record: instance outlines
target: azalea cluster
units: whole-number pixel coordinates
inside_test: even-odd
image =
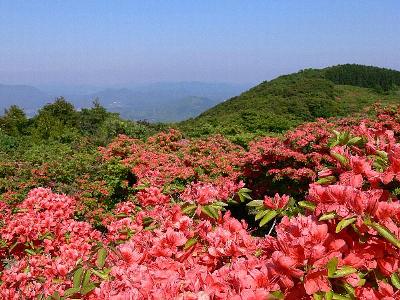
[[[242,163],[243,169],[243,173],[246,179],[247,186],[252,189],[255,196],[260,197],[266,194],[272,196],[276,193],[284,193],[299,197],[303,197],[308,189],[308,185],[316,179],[318,171],[332,160],[329,154],[329,149],[328,142],[332,135],[332,131],[334,124],[323,119],[321,119],[316,122],[308,123],[302,125],[286,133],[284,137],[265,137],[250,143],[249,148]]]
[[[240,147],[233,144],[221,136],[215,136],[204,139],[190,140],[184,139],[179,131],[171,129],[168,133],[161,133],[150,138],[145,142],[122,135],[107,147],[99,149],[105,160],[113,160],[117,159],[119,163],[129,168],[136,178],[135,188],[144,189],[146,193],[154,193],[156,188],[168,195],[177,195],[190,202],[198,202],[202,204],[218,201],[224,201],[232,197],[243,185],[240,181],[242,160],[244,155],[244,150]]]
[[[84,264],[91,261],[91,249],[103,240],[100,232],[94,230],[90,224],[76,221],[72,218],[76,202],[71,198],[64,195],[53,194],[49,189],[38,188],[31,191],[27,197],[20,205],[9,207],[2,202],[0,206],[3,218],[0,230],[1,242],[0,258],[2,262],[0,269],[1,278],[0,299],[33,299],[42,295],[47,296],[57,292],[63,293],[70,285],[71,281],[68,274],[74,270],[78,264]]]
[[[368,119],[358,122],[351,120],[320,120],[302,125],[280,137],[266,137],[251,143],[248,152],[219,136],[193,140],[186,139],[176,130],[158,134],[144,141],[121,135],[105,148],[100,148],[103,162],[109,164],[110,176],[93,183],[85,176],[79,178],[81,190],[70,196],[55,193],[47,188],[32,189],[22,202],[0,201],[0,299],[204,299],[262,300],[269,299],[400,299],[400,205],[397,197],[400,193],[400,147],[396,122],[397,114],[389,109],[381,112],[388,118],[383,121]],[[101,217],[95,222],[81,210],[86,199],[94,199],[94,193],[119,200],[100,207]],[[234,214],[238,206],[247,213],[243,219]],[[34,176],[42,176],[38,170]],[[268,226],[266,231],[257,230]]]

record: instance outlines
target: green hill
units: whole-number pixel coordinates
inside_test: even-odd
[[[384,104],[391,103],[400,103],[400,72],[392,70],[374,67],[358,65],[339,65],[323,69],[307,69],[293,74],[281,76],[273,80],[263,82],[238,96],[225,101],[206,111],[197,117],[177,124],[180,129],[190,136],[199,136],[211,133],[221,133],[231,137],[250,138],[256,135],[278,134],[300,123],[320,117],[344,116],[360,112],[365,108],[378,101]]]

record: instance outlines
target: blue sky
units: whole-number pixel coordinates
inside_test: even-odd
[[[307,67],[321,67],[341,63],[359,63],[400,69],[400,1],[383,1],[283,0],[238,1],[232,0],[180,0],[105,1],[43,0],[0,0],[0,83],[112,85],[161,81],[216,81],[246,83],[255,83]]]

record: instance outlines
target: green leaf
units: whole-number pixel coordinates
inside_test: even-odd
[[[90,281],[91,274],[92,274],[90,270],[87,270],[85,273],[83,280],[82,285],[83,286],[87,285]]]
[[[208,206],[214,208],[217,212],[220,211],[226,211],[226,210],[225,208],[221,206],[216,204],[217,203],[212,203],[214,204],[211,204]]]
[[[144,227],[144,230],[149,231],[151,231],[159,227],[158,226],[157,224],[152,224],[154,225],[150,225],[146,227]]]
[[[239,204],[239,202],[233,199],[230,198],[225,202],[229,205],[235,205]]]
[[[192,238],[188,240],[187,241],[184,246],[184,250],[186,250],[190,248],[195,245],[198,241],[197,238]]]
[[[395,289],[400,289],[400,279],[398,274],[397,273],[393,273],[390,278],[391,279],[391,283],[397,288]]]
[[[352,300],[352,298],[348,297],[335,293],[333,293],[333,298],[331,299],[336,300]]]
[[[61,298],[58,291],[55,291],[52,296],[53,299],[56,300],[61,300]]]
[[[337,224],[336,229],[336,233],[338,233],[344,229],[346,227],[350,225],[356,221],[358,219],[355,217],[351,217],[353,218],[343,219]]]
[[[218,205],[216,206],[224,207],[228,206],[228,204],[224,202],[220,201],[216,201],[218,202],[214,202],[213,205]]]
[[[218,217],[219,216],[217,211],[216,210],[216,209],[209,205],[205,206],[204,205],[201,209],[202,212],[210,217],[214,219],[217,219]]]
[[[357,272],[357,269],[347,266],[343,266],[343,267],[335,272],[331,278],[337,278],[344,277],[346,276]]]
[[[396,239],[398,238],[384,226],[379,224],[375,222],[372,222],[371,226],[382,236],[396,247],[400,248],[400,240]]]
[[[333,295],[334,295],[333,291],[329,291],[325,293],[325,300],[332,300],[333,299]]]
[[[243,188],[239,190],[238,193],[237,193],[241,201],[243,202],[245,199],[252,200],[251,196],[248,194],[252,191],[251,190],[246,188]]]
[[[260,211],[256,214],[255,219],[256,221],[260,219],[265,216],[268,212],[270,210],[262,210]]]
[[[246,206],[253,207],[263,206],[264,201],[262,200],[254,200],[250,201],[250,202],[246,204]]]
[[[347,131],[343,132],[342,132],[339,138],[340,139],[340,143],[343,145],[347,143],[349,141],[350,133]]]
[[[355,295],[355,290],[349,283],[345,282],[344,284],[343,282],[343,286],[347,293],[351,296],[352,296],[352,299]]]
[[[41,283],[45,283],[47,279],[45,278],[47,277],[40,276],[36,278],[37,281]]]
[[[336,213],[337,212],[330,212],[323,214],[319,219],[319,221],[324,221],[333,219],[337,216]]]
[[[382,172],[386,169],[388,165],[388,161],[378,156],[375,156],[375,159],[373,163],[373,167],[377,170],[381,172]]]
[[[357,145],[362,144],[360,143],[364,140],[363,139],[362,137],[354,137],[350,139],[347,143],[349,145]]]
[[[260,227],[262,227],[274,218],[278,214],[277,211],[274,210],[270,210],[262,219],[259,224]]]
[[[328,277],[333,277],[337,269],[338,262],[338,258],[336,257],[333,258],[329,261],[327,265],[328,273]]]
[[[195,204],[190,204],[192,205],[185,206],[182,210],[183,213],[186,214],[192,214],[197,207]]]
[[[272,297],[275,297],[272,299],[284,299],[284,295],[279,289],[278,291],[274,291],[270,293]]]
[[[313,299],[316,300],[323,300],[323,294],[319,293],[315,293],[314,295],[313,293]]]
[[[243,200],[244,202],[244,199],[252,200],[252,198],[249,194],[245,193],[241,193],[243,194],[239,194],[244,198]]]
[[[95,289],[96,287],[97,286],[93,283],[89,283],[88,285],[82,287],[81,294],[84,295],[88,294],[89,293]]]
[[[151,224],[153,222],[153,218],[146,216],[145,218],[144,216],[142,223],[143,221],[143,225],[147,226]]]
[[[339,140],[337,139],[330,141],[328,145],[331,149],[332,148],[338,145],[339,144]]]
[[[36,255],[36,252],[34,250],[30,249],[25,249],[25,252],[30,255]]]
[[[388,154],[384,151],[378,150],[376,151],[377,155],[378,155],[382,158],[386,160],[388,159]]]
[[[64,279],[60,278],[54,278],[53,277],[52,282],[56,284],[60,284],[64,282]]]
[[[213,205],[208,205],[208,208],[211,213],[214,217],[214,219],[218,219],[219,216],[218,211]]]
[[[247,188],[242,188],[238,191],[244,193],[249,193],[253,191]]]
[[[108,271],[109,269],[101,271],[99,271],[92,269],[92,273],[99,277],[100,278],[104,280],[108,280],[108,275],[109,271]]]
[[[67,289],[64,293],[64,297],[69,297],[80,292],[80,289],[78,288],[72,287],[74,288],[71,288]]]
[[[140,191],[146,189],[148,186],[148,184],[142,184],[137,186],[133,189],[136,191]]]
[[[80,288],[82,280],[83,275],[83,271],[84,271],[82,267],[79,267],[75,272],[73,276],[73,287],[76,288]]]
[[[336,177],[334,176],[328,176],[326,177],[321,178],[315,183],[322,185],[328,185],[333,183],[336,182]]]
[[[365,285],[366,281],[366,279],[362,278],[361,278],[358,283],[358,286],[362,286]]]
[[[313,202],[307,201],[299,201],[298,204],[300,207],[308,209],[313,211],[313,209],[314,211],[316,206]]]
[[[46,299],[44,295],[45,294],[40,294],[37,296],[37,300],[42,300]]]
[[[99,268],[103,268],[105,263],[105,260],[107,256],[107,250],[105,248],[101,248],[98,250],[96,264]]]
[[[340,154],[333,151],[330,152],[331,156],[335,158],[341,165],[346,167],[350,164],[349,163],[348,159],[344,156]]]

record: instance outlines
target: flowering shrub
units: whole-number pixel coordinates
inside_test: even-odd
[[[145,143],[139,140],[130,138],[122,135],[118,138],[106,148],[100,148],[100,150],[106,160],[119,159],[121,163],[132,168],[132,172],[137,177],[137,181],[136,185],[149,185],[167,188],[168,185],[195,181],[210,182],[216,182],[230,180],[235,181],[240,174],[241,157],[245,154],[242,148],[231,143],[221,136],[214,136],[206,139],[192,140],[186,140],[182,138],[179,132],[171,129],[168,133],[162,133],[150,138]]]
[[[31,299],[42,295],[46,296],[58,292],[64,293],[71,282],[70,273],[81,264],[89,263],[92,259],[91,251],[97,244],[102,242],[101,234],[85,222],[78,222],[72,219],[75,201],[63,195],[54,194],[48,189],[39,188],[31,191],[26,199],[19,205],[11,209],[3,204],[3,225],[0,229],[2,250],[0,256],[3,263],[0,267],[1,276],[0,297],[4,299]]]
[[[246,178],[248,187],[252,190],[257,197],[261,197],[266,194],[272,196],[276,193],[284,193],[299,197],[304,196],[310,183],[316,179],[318,170],[331,161],[328,144],[334,124],[328,122],[320,118],[319,122],[307,123],[300,126],[293,130],[286,133],[284,137],[267,137],[251,142],[243,164],[243,173]]]
[[[148,139],[148,141],[144,142],[124,136],[120,136],[106,148],[99,148],[105,160],[113,160],[118,159],[119,163],[129,168],[136,178],[135,188],[145,190],[138,193],[138,199],[144,206],[157,204],[151,200],[143,203],[143,193],[163,193],[167,195],[175,196],[191,204],[190,209],[195,209],[196,204],[203,205],[218,202],[224,202],[235,197],[235,194],[244,186],[240,180],[242,159],[245,151],[240,147],[233,144],[221,136],[216,136],[205,139],[191,140],[185,140],[178,131],[172,129],[167,133],[161,133]],[[223,203],[218,203],[216,209],[220,210]],[[216,217],[216,213],[211,206],[211,213]]]
[[[0,201],[0,299],[224,299],[247,300],[285,299],[400,299],[400,205],[397,197],[400,192],[400,150],[395,112],[389,110],[384,121],[369,119],[358,122],[351,120],[322,120],[302,125],[280,138],[267,137],[251,143],[248,152],[219,136],[196,140],[186,140],[175,130],[153,136],[145,142],[121,136],[100,152],[110,172],[93,183],[90,176],[79,176],[79,187],[73,197],[55,193],[47,188],[33,188],[23,201]],[[248,214],[239,219],[233,211],[238,204],[247,207]],[[269,229],[261,236],[253,235],[254,229],[268,225]],[[35,179],[46,174],[45,169],[34,170]],[[94,203],[93,210],[88,210],[88,200],[105,199]],[[249,227],[248,222],[256,220],[256,228]]]

